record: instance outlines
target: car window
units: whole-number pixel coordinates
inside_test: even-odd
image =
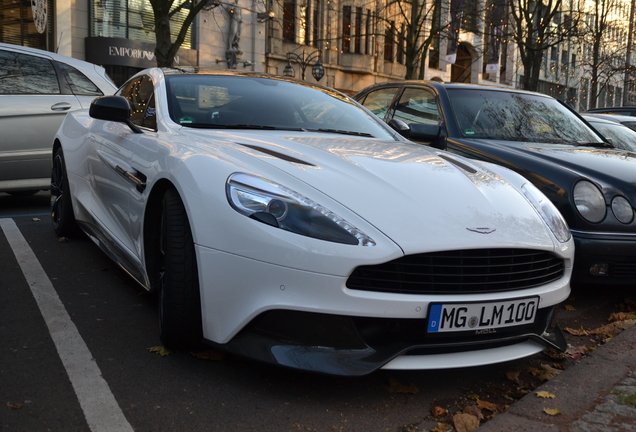
[[[383,88],[369,92],[362,103],[365,107],[379,117],[383,119],[395,95],[399,89],[398,87],[394,87],[390,88]]]
[[[154,90],[152,80],[149,76],[144,75],[133,80],[128,83],[120,90],[119,94],[128,100],[131,108],[131,116],[130,118],[133,123],[140,126],[145,126],[143,123],[145,118],[148,116],[152,117],[151,113],[146,112],[150,105]]]
[[[0,50],[0,94],[60,94],[60,88],[56,72],[52,62],[47,59],[35,56]]]
[[[400,119],[408,124],[413,123],[438,124],[440,121],[440,116],[437,104],[434,95],[428,90],[416,88],[406,88],[401,96],[396,108],[393,118]]]
[[[635,131],[636,131],[636,122],[626,122],[624,121],[620,123],[631,129]]]
[[[607,138],[610,139],[614,147],[625,150],[636,151],[636,132],[620,124],[591,122],[592,125],[602,134]]]
[[[603,143],[602,139],[595,133],[578,117],[555,99],[539,95],[484,89],[448,89],[448,93],[456,118],[462,136],[470,138],[484,138],[511,141],[563,144],[592,143]]]
[[[157,129],[156,117],[155,98],[154,93],[150,99],[147,107],[145,111],[140,125],[147,128],[155,130]]]
[[[238,128],[283,129],[313,131],[326,131],[357,135],[366,135],[386,139],[395,139],[386,126],[376,118],[365,111],[347,97],[336,91],[317,87],[300,85],[282,80],[248,76],[222,76],[201,74],[203,75],[166,75],[167,98],[170,116],[174,122],[188,127],[213,128]]]
[[[75,68],[67,64],[58,61],[57,63],[62,72],[74,95],[83,96],[99,96],[103,95],[100,89],[89,79],[81,72]]]

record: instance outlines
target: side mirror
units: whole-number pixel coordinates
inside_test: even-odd
[[[406,138],[409,138],[411,133],[411,129],[409,125],[403,121],[399,119],[393,119],[389,120],[388,125],[402,136]]]
[[[104,96],[94,99],[89,108],[89,116],[96,119],[101,120],[123,123],[129,126],[132,131],[136,133],[142,133],[142,130],[135,125],[130,119],[131,109],[128,100],[121,96]]]
[[[414,123],[410,124],[411,131],[410,138],[411,140],[429,143],[431,147],[443,150],[447,150],[447,145],[446,136],[442,134],[442,126],[439,124],[431,124]]]

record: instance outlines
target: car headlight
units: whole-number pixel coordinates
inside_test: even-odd
[[[226,191],[229,202],[236,211],[259,221],[284,230],[309,237],[344,244],[368,246],[375,246],[375,242],[368,236],[351,224],[331,211],[306,197],[282,186],[269,181],[263,178],[246,174],[239,173],[231,175],[228,179]]]
[[[573,193],[574,201],[577,209],[583,218],[592,223],[597,223],[603,220],[606,214],[606,204],[603,196],[599,188],[592,183],[584,180],[576,183]]]
[[[621,196],[616,196],[612,201],[611,205],[612,211],[616,218],[621,222],[625,224],[628,224],[632,222],[634,214],[633,209],[629,201],[625,198]]]
[[[533,205],[558,240],[563,243],[567,242],[571,237],[571,233],[566,222],[554,205],[542,192],[531,183],[525,183],[521,188],[522,191],[527,200]]]

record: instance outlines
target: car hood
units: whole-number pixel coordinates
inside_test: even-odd
[[[617,187],[622,193],[630,195],[630,198],[636,196],[636,153],[617,149],[612,149],[589,147],[584,146],[574,147],[567,145],[550,145],[534,143],[527,143],[519,145],[515,142],[512,146],[510,142],[484,140],[484,144],[492,149],[496,146],[500,148],[502,152],[523,154],[524,157],[542,161],[548,164],[557,165],[559,171],[569,170],[573,177],[584,177],[599,182],[605,190],[606,194],[613,195]]]
[[[553,250],[554,246],[553,238],[549,230],[525,198],[505,178],[475,163],[445,152],[439,152],[420,145],[316,134],[273,133],[269,134],[229,133],[225,135],[233,150],[258,159],[318,190],[364,219],[399,245],[405,253],[462,248],[525,246]],[[272,181],[280,181],[286,187],[294,188],[293,180],[278,176]],[[512,172],[503,170],[520,187],[524,179]],[[309,196],[323,205],[330,206],[314,196]]]

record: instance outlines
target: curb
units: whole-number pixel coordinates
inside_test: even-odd
[[[612,394],[613,390],[627,378],[625,384],[629,384],[630,373],[636,370],[636,326],[631,326],[607,343],[599,347],[587,356],[551,380],[543,384],[516,402],[505,412],[496,416],[478,428],[478,432],[503,432],[568,431],[572,426],[579,430],[599,430],[609,427],[613,418],[604,418],[604,424],[595,424],[589,429],[582,427],[580,420],[585,414],[595,412],[597,407],[602,411],[608,412],[600,406],[606,404],[605,397]],[[556,396],[554,399],[545,399],[535,396],[536,391],[546,391]],[[561,415],[551,416],[543,412],[544,408],[557,408]],[[636,423],[636,409],[634,409],[632,423]]]

